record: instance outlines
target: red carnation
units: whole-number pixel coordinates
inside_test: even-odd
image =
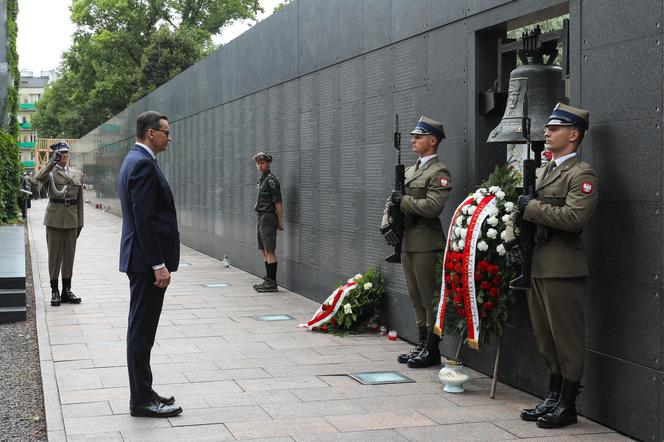
[[[462,297],[459,295],[458,295],[453,298],[454,303],[461,304],[462,302]]]
[[[482,312],[481,315],[481,319],[485,319],[484,320],[488,319],[488,314],[486,312]]]
[[[476,281],[480,281],[483,277],[481,273],[476,271],[474,277]]]
[[[498,274],[500,270],[499,266],[495,265],[489,265],[487,269],[487,272],[492,275],[494,275],[494,276]]]
[[[493,278],[492,282],[495,286],[500,287],[501,287],[503,283],[503,279],[501,277],[497,276]]]
[[[477,266],[478,270],[482,271],[486,271],[488,269],[489,265],[490,264],[486,261],[482,260],[478,262]]]
[[[491,287],[489,291],[489,295],[494,298],[498,297],[499,295],[499,289],[495,287]]]
[[[334,317],[330,320],[330,324],[333,325],[337,325],[338,322],[337,321],[335,317]]]
[[[322,325],[320,328],[320,331],[325,332],[327,332],[328,328],[326,325]]]
[[[487,281],[482,281],[480,285],[480,289],[483,290],[488,290],[492,287],[491,286]]]
[[[462,295],[463,291],[462,287],[461,286],[458,286],[457,288],[456,286],[456,290],[457,294]]]
[[[495,305],[490,299],[483,304],[484,309],[487,310],[492,310],[495,306]]]

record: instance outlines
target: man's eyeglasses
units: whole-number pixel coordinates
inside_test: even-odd
[[[167,138],[170,136],[170,131],[166,130],[158,129],[152,129],[150,130],[161,132],[165,134]]]

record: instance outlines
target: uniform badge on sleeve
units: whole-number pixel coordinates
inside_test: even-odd
[[[592,183],[588,181],[584,181],[581,186],[581,189],[582,193],[587,194],[591,194],[593,190],[593,185]]]
[[[270,187],[274,189],[276,186],[276,182],[275,184],[274,180],[269,180],[268,183]]]
[[[447,187],[448,185],[448,179],[444,177],[440,178],[440,183],[441,187]]]

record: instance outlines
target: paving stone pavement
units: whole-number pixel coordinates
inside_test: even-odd
[[[465,393],[456,395],[443,392],[437,377],[438,369],[412,370],[396,362],[397,354],[411,348],[409,343],[368,335],[342,337],[308,332],[295,326],[310,319],[318,304],[285,288],[276,293],[255,293],[251,287],[259,278],[236,268],[223,268],[220,261],[183,246],[180,267],[167,291],[152,358],[155,390],[163,395],[173,395],[185,411],[178,417],[166,419],[134,418],[128,414],[129,393],[125,354],[125,339],[129,298],[128,279],[117,270],[121,219],[86,204],[85,226],[79,239],[71,289],[84,301],[79,305],[51,306],[45,234],[42,222],[47,200],[34,201],[28,215],[37,313],[39,344],[49,441],[219,441],[232,440],[295,441],[462,441],[534,439],[594,441],[629,440],[609,429],[581,417],[579,424],[560,430],[541,430],[517,417],[522,406],[535,404],[539,399],[500,383],[495,401],[488,398],[490,379],[473,370]],[[415,379],[416,383],[392,385],[365,386],[346,376],[347,372],[395,370]],[[295,320],[262,323],[253,316],[274,313],[291,315]],[[229,287],[207,288],[203,284],[225,282]]]

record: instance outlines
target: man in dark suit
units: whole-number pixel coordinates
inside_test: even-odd
[[[165,151],[171,138],[167,116],[148,110],[137,117],[136,128],[137,142],[126,156],[120,169],[120,197],[123,216],[120,256],[120,271],[127,274],[130,284],[130,305],[127,336],[127,361],[131,393],[130,410],[132,416],[157,417],[171,417],[182,413],[181,407],[173,405],[175,401],[173,397],[166,398],[159,395],[152,389],[152,374],[150,366],[150,357],[162,308],[165,291],[171,280],[171,273],[177,270],[179,262],[179,233],[173,196],[169,186],[156,160],[156,154]]]

